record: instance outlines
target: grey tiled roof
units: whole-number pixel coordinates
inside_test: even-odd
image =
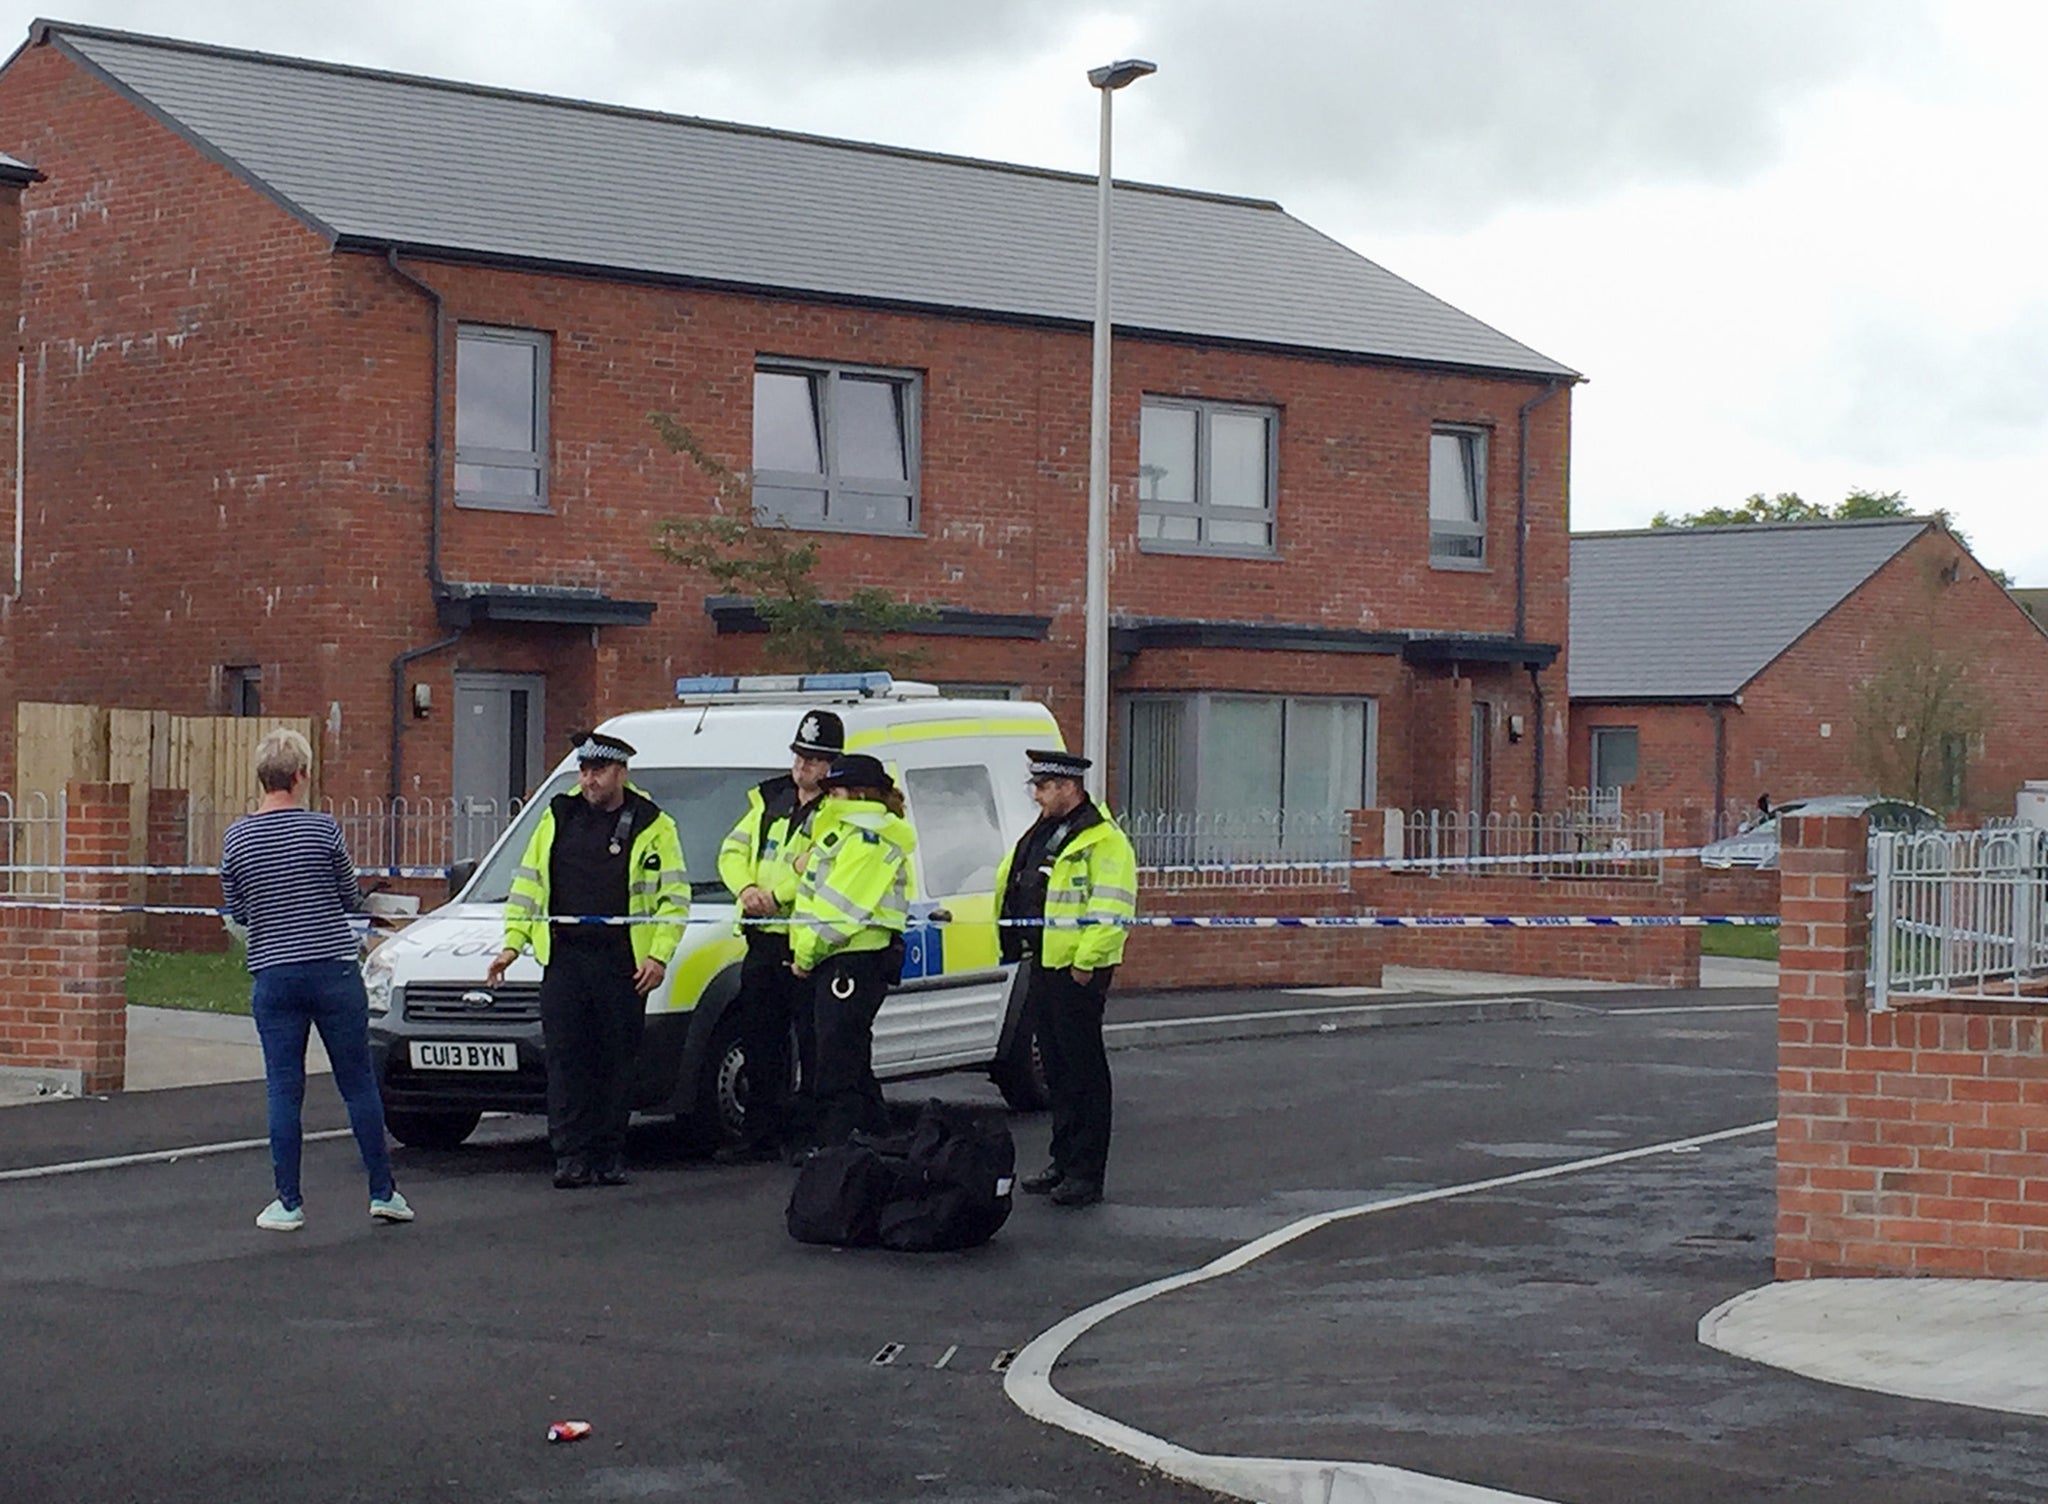
[[[1574,535],[1571,543],[1568,693],[1575,700],[1730,697],[1932,523],[1912,518],[1882,521],[1671,529]]]
[[[1092,177],[863,145],[54,24],[47,36],[348,247],[385,246],[615,271],[634,276],[1080,323],[1093,320],[1096,186]],[[1114,201],[1114,310],[1119,328],[1562,378],[1576,373],[1380,268],[1267,202],[1119,184]]]

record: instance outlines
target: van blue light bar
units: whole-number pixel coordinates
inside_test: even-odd
[[[833,693],[856,692],[864,694],[877,694],[886,692],[894,685],[893,676],[885,671],[821,673],[802,675],[801,688],[808,693]]]
[[[892,675],[884,671],[741,676],[707,675],[679,677],[674,691],[678,699],[753,693],[763,694],[876,695],[888,693],[896,684]]]

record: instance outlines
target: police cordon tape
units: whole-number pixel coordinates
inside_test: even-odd
[[[1777,915],[1363,915],[1255,916],[1231,915],[1144,915],[1113,919],[1000,918],[975,921],[930,918],[919,923],[991,924],[1005,928],[1403,928],[1665,928],[1777,926]],[[617,926],[644,925],[791,925],[790,918],[717,916],[649,916],[531,915],[529,923]],[[0,899],[0,910],[11,909],[127,914],[156,914],[226,918],[225,909],[192,905],[116,904]],[[379,915],[377,924],[412,923],[432,915]]]
[[[1574,865],[1603,866],[1698,858],[1703,847],[1633,849],[1624,845],[1576,852],[1315,859],[1276,861],[1176,863],[1139,866],[1140,876],[1159,876],[1305,873],[1359,870],[1438,871],[1449,869]],[[0,874],[127,876],[219,876],[218,865],[65,865],[47,864],[0,864]],[[453,875],[453,866],[358,866],[358,877],[417,880],[444,880]]]

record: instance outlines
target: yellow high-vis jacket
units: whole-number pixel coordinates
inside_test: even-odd
[[[628,915],[638,918],[672,918],[673,922],[628,924],[635,966],[651,957],[666,966],[681,940],[690,905],[690,893],[678,829],[673,819],[640,790],[628,784],[626,796],[635,806],[628,860]],[[549,899],[552,848],[556,830],[556,811],[562,800],[581,799],[581,793],[570,791],[552,800],[535,828],[512,879],[506,904],[504,945],[509,949],[530,949],[544,967],[550,955]]]
[[[747,810],[722,842],[718,857],[718,876],[736,899],[747,886],[757,886],[770,894],[776,902],[777,922],[735,926],[740,933],[788,933],[787,917],[793,912],[799,881],[794,865],[796,858],[814,845],[813,820],[800,818],[795,781],[785,775],[766,781],[749,791]]]
[[[1094,805],[1100,818],[1073,834],[1053,857],[1047,882],[1044,918],[1049,922],[1043,932],[1040,961],[1046,969],[1096,969],[1122,963],[1128,928],[1116,921],[1135,917],[1137,897],[1137,866],[1133,846],[1104,806]],[[1015,849],[1004,857],[995,879],[999,905],[1007,890]]]
[[[911,861],[917,837],[910,823],[873,800],[826,798],[812,818],[812,845],[799,881],[791,927],[792,958],[797,966],[808,972],[836,953],[885,949],[907,926],[909,905],[916,893]]]

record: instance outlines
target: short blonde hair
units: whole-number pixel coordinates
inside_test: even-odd
[[[288,791],[299,774],[310,774],[312,755],[310,744],[304,735],[288,728],[277,728],[266,734],[256,747],[254,769],[259,785],[267,792]]]

